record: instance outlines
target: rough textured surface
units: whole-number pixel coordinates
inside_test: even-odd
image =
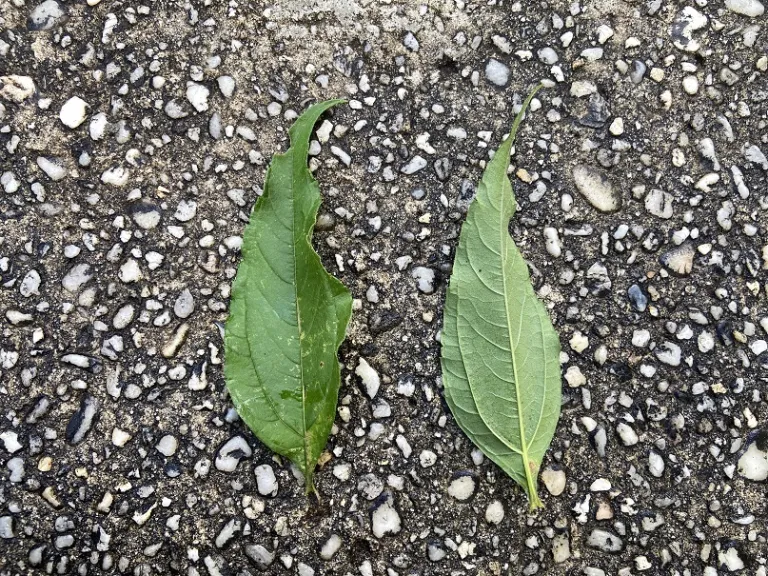
[[[339,1],[231,2],[3,0],[0,4],[0,443],[0,573],[247,574],[591,574],[766,574],[765,462],[768,447],[766,278],[767,248],[768,60],[763,2],[599,2]],[[233,413],[222,379],[221,334],[246,216],[261,188],[267,159],[287,146],[286,129],[308,101],[335,97],[351,100],[319,124],[312,162],[325,194],[315,241],[326,265],[351,289],[356,301],[349,338],[342,347],[342,386],[337,421],[316,479],[323,503],[306,499],[291,470],[262,447]],[[529,518],[524,493],[476,452],[454,424],[442,399],[438,359],[442,304],[460,223],[489,154],[507,131],[519,99],[539,80],[547,81],[518,137],[513,171],[520,211],[513,232],[561,336],[564,379],[563,416],[540,477],[545,510]],[[578,165],[606,175],[617,210],[602,213],[577,191],[572,176]],[[76,96],[88,104],[84,122],[71,129],[58,118],[65,103]],[[355,371],[366,360],[365,384]]]

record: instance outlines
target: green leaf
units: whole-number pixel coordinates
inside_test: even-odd
[[[274,157],[267,172],[263,195],[256,203],[244,232],[243,257],[233,284],[230,311],[225,333],[225,373],[228,389],[239,415],[265,445],[294,462],[305,476],[307,492],[314,491],[313,477],[314,469],[325,446],[334,420],[340,382],[340,368],[337,355],[351,315],[352,298],[348,290],[325,270],[310,241],[321,199],[318,185],[307,167],[308,149],[312,128],[322,113],[343,100],[331,100],[311,106],[299,117],[289,131],[291,145],[287,152]]]
[[[515,120],[511,131],[487,166],[462,228],[445,304],[441,359],[446,400],[459,426],[484,453],[526,490],[532,510],[542,506],[537,493],[536,480],[542,459],[552,439],[560,413],[561,385],[559,358],[560,344],[543,304],[538,300],[531,284],[527,264],[508,233],[509,222],[515,211],[515,200],[507,174],[513,142],[523,115],[538,87],[529,95]]]

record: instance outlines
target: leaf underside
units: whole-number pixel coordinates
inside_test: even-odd
[[[531,509],[543,506],[537,494],[536,480],[542,459],[552,439],[560,413],[561,385],[559,357],[560,343],[543,304],[538,300],[531,284],[527,265],[508,232],[509,222],[515,211],[515,199],[507,173],[515,134],[525,111],[536,90],[528,97],[516,118],[511,131],[487,166],[462,228],[445,304],[441,362],[446,400],[459,426],[487,457],[493,461],[526,490]]]
[[[230,311],[225,333],[225,373],[227,386],[238,414],[265,445],[294,462],[305,476],[307,492],[314,490],[313,472],[327,441],[334,419],[340,383],[340,370],[337,354],[351,315],[352,298],[348,290],[325,270],[310,242],[321,198],[318,186],[307,166],[308,149],[312,128],[322,113],[343,100],[331,100],[310,106],[295,122],[289,132],[291,145],[287,152],[274,156],[267,173],[263,194],[256,204],[244,232],[241,261],[233,284]]]

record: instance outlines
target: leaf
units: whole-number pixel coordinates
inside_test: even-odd
[[[304,475],[308,493],[314,490],[313,471],[327,441],[334,419],[340,384],[340,370],[337,354],[350,318],[352,302],[350,292],[323,268],[320,258],[311,245],[311,239],[321,198],[318,186],[307,166],[309,139],[314,125],[322,113],[343,100],[331,100],[311,106],[299,117],[289,131],[291,145],[287,152],[274,157],[267,172],[263,195],[256,203],[244,232],[243,257],[233,284],[230,313],[225,332],[225,374],[228,388],[238,414],[265,445],[294,462]]]
[[[560,413],[561,391],[559,356],[559,339],[542,304],[535,295],[525,261],[509,235],[509,222],[515,211],[515,200],[507,173],[513,141],[523,115],[538,87],[529,95],[515,120],[510,133],[487,166],[462,228],[445,304],[441,360],[446,400],[459,426],[485,454],[526,490],[532,509],[543,506],[537,494],[536,479],[543,457],[553,436]]]

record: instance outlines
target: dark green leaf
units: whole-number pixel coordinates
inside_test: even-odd
[[[483,452],[526,490],[532,509],[541,506],[536,487],[536,480],[542,459],[552,439],[560,413],[561,389],[558,336],[531,285],[527,265],[508,233],[509,222],[515,211],[515,199],[507,173],[515,134],[535,89],[517,116],[510,133],[487,166],[463,225],[446,299],[442,337],[442,367],[446,400],[460,427]]]
[[[325,270],[310,242],[321,198],[318,186],[307,166],[308,147],[313,126],[324,111],[343,101],[332,100],[313,105],[297,119],[289,131],[291,146],[287,152],[274,157],[268,170],[263,195],[256,204],[244,233],[243,256],[233,285],[230,313],[225,332],[225,374],[229,391],[239,415],[265,445],[294,462],[305,476],[308,493],[313,490],[313,471],[327,441],[334,419],[340,383],[340,370],[337,354],[351,314],[352,299],[348,290]]]

